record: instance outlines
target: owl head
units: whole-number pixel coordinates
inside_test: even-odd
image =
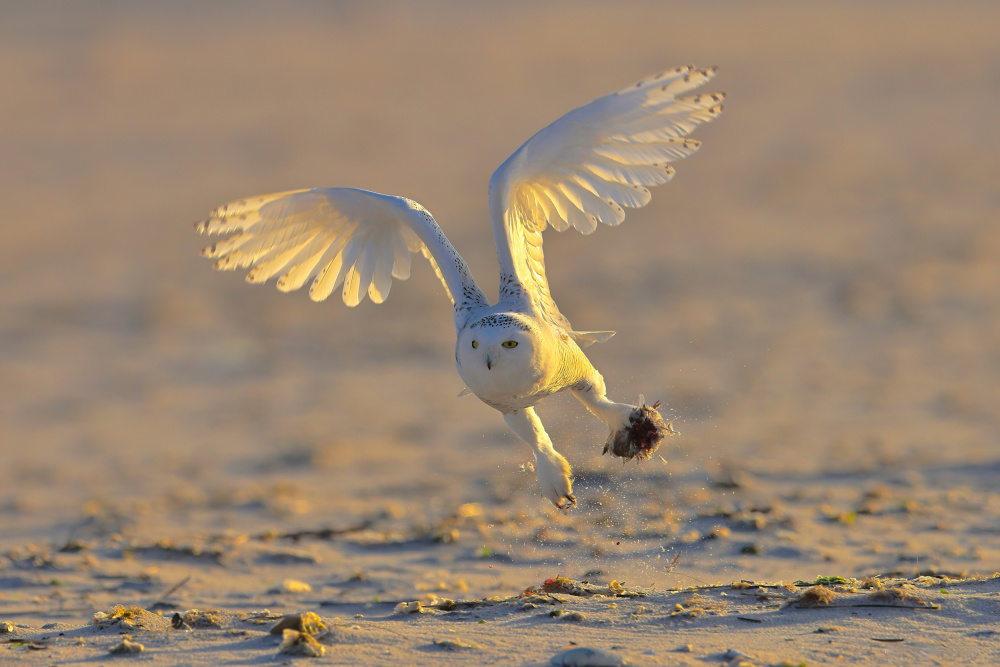
[[[540,354],[539,335],[533,322],[526,316],[516,313],[486,315],[461,331],[457,340],[456,359],[460,375],[472,391],[483,397],[494,392],[501,392],[510,395],[526,395],[538,380],[542,372],[544,364]]]

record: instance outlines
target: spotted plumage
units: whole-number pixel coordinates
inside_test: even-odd
[[[526,331],[531,331],[531,325],[521,318],[517,318],[509,314],[491,314],[481,318],[469,326],[470,329],[476,329],[482,327],[492,328],[503,327],[514,327]]]
[[[490,181],[489,204],[500,270],[499,296],[491,305],[463,260],[429,212],[414,200],[350,188],[315,188],[242,199],[216,208],[208,219],[195,225],[204,234],[232,234],[202,250],[222,270],[250,268],[246,281],[258,284],[276,276],[279,291],[297,290],[310,280],[309,297],[320,302],[339,288],[347,306],[357,305],[366,295],[378,304],[386,300],[394,277],[403,280],[409,277],[411,253],[420,252],[429,262],[454,306],[456,366],[469,391],[502,413],[509,427],[533,448],[542,493],[560,508],[574,505],[569,463],[556,452],[533,407],[545,397],[568,388],[588,409],[610,427],[605,451],[627,459],[648,457],[671,430],[653,406],[620,404],[607,400],[604,380],[582,351],[587,345],[608,340],[614,331],[575,331],[550,295],[542,249],[542,234],[549,225],[559,231],[573,228],[588,235],[600,224],[615,226],[624,221],[625,209],[642,207],[652,198],[649,188],[669,181],[675,173],[671,163],[695,153],[701,143],[686,136],[697,126],[712,121],[721,111],[722,93],[684,96],[716,75],[716,69],[684,66],[662,72],[575,109],[531,137],[495,171]]]

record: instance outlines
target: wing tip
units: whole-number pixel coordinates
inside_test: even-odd
[[[233,270],[237,268],[236,263],[231,256],[226,256],[219,259],[213,263],[213,268],[217,270],[224,271]]]
[[[703,93],[683,98],[678,98],[677,102],[683,102],[700,105],[706,105],[706,109],[712,107],[706,103],[710,101],[717,104],[723,102],[726,98],[727,94],[723,91],[717,91],[719,92],[707,93]]]
[[[718,73],[720,67],[715,65],[701,68],[693,64],[688,64],[664,70],[639,80],[632,84],[619,90],[615,94],[624,95],[660,84],[666,78],[666,82],[662,83],[662,88],[665,92],[673,82],[680,80],[686,83],[691,83],[693,78],[699,78],[704,79],[694,85],[699,85],[712,78]]]
[[[256,267],[249,272],[247,274],[244,279],[248,284],[261,284],[267,281],[269,277]]]
[[[320,294],[317,289],[317,285],[318,279],[314,279],[308,290],[308,295],[311,301],[318,303],[325,300],[329,295],[327,294]]]

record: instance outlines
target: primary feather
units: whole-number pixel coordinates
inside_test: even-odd
[[[382,303],[389,294],[392,278],[406,279],[410,272],[410,253],[420,252],[427,257],[454,304],[457,293],[463,301],[485,302],[467,267],[427,210],[412,200],[348,188],[318,188],[293,191],[240,200],[216,208],[208,219],[196,224],[196,230],[206,234],[238,232],[233,236],[212,244],[202,251],[203,256],[218,258],[215,267],[224,270],[252,267],[246,277],[247,282],[260,283],[280,274],[276,285],[280,291],[298,290],[312,277],[309,295],[315,301],[323,301],[341,286],[343,302],[349,306],[357,306],[367,295],[374,303]]]
[[[699,125],[715,119],[721,112],[724,93],[680,96],[713,78],[717,68],[699,69],[690,65],[660,72],[573,110],[535,134],[496,170],[490,181],[490,209],[501,274],[501,300],[518,300],[586,345],[603,338],[574,331],[551,297],[545,271],[542,234],[548,225],[561,232],[571,227],[587,235],[601,225],[618,226],[625,218],[625,208],[639,208],[651,201],[650,187],[668,182],[676,173],[670,163],[695,153],[701,143],[686,136]],[[323,301],[339,288],[347,306],[355,306],[367,296],[379,304],[389,295],[393,277],[404,281],[410,274],[410,253],[420,252],[429,262],[457,309],[486,302],[465,264],[426,209],[408,199],[348,188],[317,188],[246,198],[217,207],[196,229],[203,234],[234,234],[203,249],[202,255],[215,259],[217,269],[229,270],[252,267],[245,279],[258,284],[276,276],[279,291],[297,291],[312,277],[309,294],[314,301]]]
[[[548,225],[560,232],[571,227],[587,235],[596,230],[598,223],[614,226],[625,220],[624,208],[639,208],[652,199],[648,187],[667,183],[675,173],[670,163],[695,153],[701,143],[685,136],[699,125],[712,120],[721,113],[722,93],[677,97],[713,78],[718,68],[697,69],[692,65],[662,72],[573,110],[534,135],[497,169],[490,180],[490,209],[503,285],[517,284],[523,289],[510,291],[508,298],[524,301],[524,305],[574,335],[568,320],[560,313],[549,292],[542,249],[542,233]]]

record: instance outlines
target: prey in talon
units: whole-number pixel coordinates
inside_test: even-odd
[[[663,438],[677,433],[671,423],[666,423],[658,412],[661,402],[657,400],[651,407],[645,404],[644,398],[640,396],[639,405],[629,414],[627,426],[611,433],[602,453],[623,458],[623,464],[634,458],[640,461],[647,459],[658,449]]]
[[[248,269],[247,282],[262,283],[275,276],[278,289],[286,293],[308,285],[309,298],[320,302],[338,290],[347,306],[355,306],[366,297],[381,304],[389,294],[393,278],[405,280],[410,274],[411,253],[421,253],[430,263],[452,304],[456,335],[455,358],[458,372],[469,392],[501,413],[508,427],[533,450],[540,492],[560,510],[575,506],[570,465],[555,449],[534,408],[539,402],[555,393],[569,389],[610,431],[604,452],[627,459],[647,460],[674,429],[659,414],[658,405],[616,403],[607,398],[604,379],[583,352],[588,345],[608,341],[615,332],[576,330],[556,305],[547,282],[542,240],[546,227],[590,234],[600,225],[617,226],[625,219],[625,208],[639,208],[651,201],[650,187],[668,182],[674,175],[673,163],[694,153],[701,143],[687,136],[697,127],[719,116],[724,93],[691,94],[716,74],[716,68],[701,69],[688,65],[660,72],[577,108],[533,135],[494,172],[489,182],[489,207],[500,272],[498,300],[490,304],[466,264],[427,209],[411,199],[350,188],[314,188],[246,198],[216,208],[208,219],[195,225],[199,233],[228,235],[201,251],[221,270]]]

